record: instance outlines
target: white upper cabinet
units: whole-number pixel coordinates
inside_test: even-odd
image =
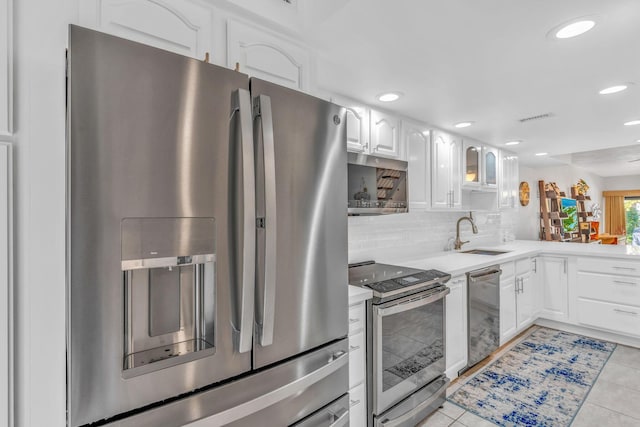
[[[431,204],[430,171],[430,131],[426,126],[411,122],[402,121],[402,133],[405,146],[406,144],[408,165],[408,185],[409,211],[424,211],[429,209]]]
[[[462,165],[462,186],[466,188],[478,188],[481,184],[481,170],[482,148],[480,144],[466,138],[463,142]]]
[[[12,41],[12,4],[11,0],[0,0],[0,136],[9,136],[12,132],[12,105],[13,101],[12,74],[12,54],[13,50]]]
[[[202,60],[207,52],[213,55],[212,49],[213,43],[212,35],[213,19],[212,10],[197,2],[189,0],[162,1],[158,0],[84,0],[79,2],[80,24],[92,28],[131,40]]]
[[[501,150],[499,153],[499,161],[500,165],[499,170],[500,179],[498,180],[499,186],[499,191],[498,200],[500,208],[515,208],[518,206],[519,194],[519,181],[518,158],[515,154]]]
[[[498,149],[486,145],[482,147],[482,154],[481,183],[483,188],[488,189],[492,189],[494,190],[498,188],[499,175],[498,172],[499,168]]]
[[[371,109],[370,122],[371,148],[371,154],[398,159],[403,159],[403,154],[399,138],[399,119],[394,116]]]
[[[287,87],[308,92],[310,86],[309,81],[310,57],[308,49],[294,43],[286,38],[259,27],[230,19],[227,23],[227,66],[234,69],[238,63],[240,72]]]
[[[343,97],[332,95],[330,101],[346,108],[347,138],[347,150],[350,152],[368,154],[370,145],[369,121],[370,111],[366,105]]]
[[[432,208],[445,209],[461,209],[461,182],[460,171],[461,141],[452,135],[441,131],[432,131],[432,141],[431,150],[432,154],[431,163],[431,177],[432,181],[431,185],[432,191],[431,196],[432,204]]]

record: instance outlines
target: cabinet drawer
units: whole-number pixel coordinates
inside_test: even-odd
[[[501,275],[501,279],[508,278],[509,278],[515,275],[515,266],[514,262],[508,262],[500,265],[500,267],[502,271]]]
[[[629,276],[614,276],[601,274],[578,272],[577,279],[578,296],[593,299],[628,305],[633,305],[640,306],[640,278],[636,278]]]
[[[636,307],[590,300],[578,298],[578,319],[579,323],[609,330],[618,333],[626,335],[640,336],[640,308]]]
[[[640,277],[640,263],[633,261],[610,259],[602,259],[596,258],[580,257],[577,261],[577,267],[578,271],[601,273],[605,274],[606,273],[618,275],[622,275]]]
[[[364,330],[365,322],[365,304],[366,303],[362,302],[349,307],[349,336],[360,331]]]
[[[365,337],[364,332],[360,332],[349,337],[349,387],[351,388],[363,382],[365,377],[365,367],[366,363],[365,358]]]
[[[362,426],[366,426],[366,401],[365,384],[361,384],[349,391],[349,397],[350,405],[349,409],[350,413],[349,416],[350,426],[357,427]]]

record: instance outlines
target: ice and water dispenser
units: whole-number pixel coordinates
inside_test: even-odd
[[[132,377],[204,357],[214,352],[215,316],[215,277],[216,259],[215,220],[211,218],[127,218],[122,220],[121,227],[122,256],[121,261],[125,300],[123,377]]]

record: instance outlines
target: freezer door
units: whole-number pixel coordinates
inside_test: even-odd
[[[68,209],[67,213],[68,315],[67,371],[69,427],[91,423],[171,398],[250,371],[253,327],[255,232],[253,141],[248,78],[242,74],[168,52],[79,27],[70,27],[68,102]]]
[[[256,324],[254,342],[254,368],[262,367],[345,336],[347,332],[347,166],[345,109],[317,98],[256,79],[251,79],[251,89],[254,111],[254,130],[256,146],[257,261]]]

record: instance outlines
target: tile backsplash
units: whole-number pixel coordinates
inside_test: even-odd
[[[351,216],[348,220],[348,243],[349,263],[370,260],[391,263],[433,255],[453,247],[457,220],[463,216],[467,216],[469,212],[424,212],[374,216]],[[514,232],[517,219],[517,210],[489,212],[474,212],[473,216],[478,229],[478,234],[473,235],[470,222],[465,221],[460,224],[461,239],[471,241],[464,246],[465,249],[498,244],[502,242],[515,240]]]

